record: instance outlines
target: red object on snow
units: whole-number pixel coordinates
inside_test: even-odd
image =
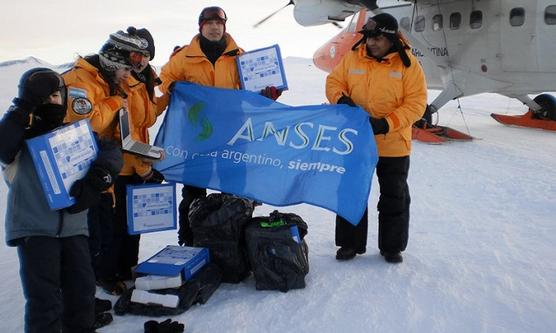
[[[427,128],[419,128],[414,126],[412,129],[412,139],[431,144],[441,144],[447,141],[453,140],[464,141],[468,141],[473,139],[473,137],[469,135],[451,128],[442,126],[435,126]]]
[[[522,115],[511,115],[491,114],[491,117],[497,121],[505,125],[511,125],[524,127],[545,129],[544,130],[556,131],[556,121],[552,120],[535,118],[533,113],[530,109],[528,112]]]

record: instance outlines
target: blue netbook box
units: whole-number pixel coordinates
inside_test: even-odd
[[[187,247],[181,246],[168,245],[163,249],[149,259],[141,263],[135,268],[135,272],[138,273],[153,275],[172,276],[176,276],[181,273],[185,281],[188,280],[198,271],[209,262],[209,252],[208,248]]]
[[[176,192],[175,183],[170,183],[166,184],[127,185],[127,214],[128,232],[130,235],[176,229],[177,224],[176,220]]]
[[[288,86],[279,46],[273,45],[271,46],[243,53],[236,58],[236,62],[242,90],[248,90],[258,93],[267,86],[273,86],[281,90],[287,90]]]
[[[91,164],[97,157],[98,149],[88,119],[85,119],[56,129],[43,135],[25,141],[26,142],[50,209],[56,210],[71,206],[75,203],[75,199],[69,195],[70,188],[76,180],[83,178],[87,172]]]

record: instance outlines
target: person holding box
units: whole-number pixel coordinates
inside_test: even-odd
[[[5,219],[5,233],[8,246],[15,246],[19,257],[21,282],[26,301],[25,312],[25,332],[90,332],[112,321],[111,315],[105,313],[95,318],[95,282],[88,247],[87,209],[100,200],[100,193],[111,186],[122,165],[121,153],[116,145],[103,141],[98,141],[99,153],[83,179],[75,181],[70,190],[70,195],[76,199],[76,203],[68,208],[50,211],[31,157],[24,140],[42,135],[62,125],[66,112],[66,88],[63,78],[54,71],[44,68],[34,68],[24,73],[20,79],[18,96],[0,122],[0,158],[5,179],[8,186],[7,209]]]

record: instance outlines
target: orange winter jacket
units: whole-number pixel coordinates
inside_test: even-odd
[[[120,96],[110,96],[110,90],[108,84],[101,75],[98,69],[81,57],[75,63],[73,68],[62,75],[68,88],[68,106],[65,121],[72,122],[88,118],[94,131],[98,133],[100,137],[114,139],[114,135],[116,128],[118,118],[117,117],[118,110],[123,106],[124,99]],[[126,89],[122,87],[123,91],[127,93]]]
[[[155,124],[157,118],[166,108],[168,101],[167,95],[156,97],[154,101],[151,100],[147,91],[145,84],[130,76],[129,82],[129,90],[128,103],[131,135],[134,140],[145,143],[149,143],[149,136],[148,129]],[[150,172],[151,168],[151,163],[133,154],[123,153],[124,165],[119,175],[124,175],[128,176],[136,173],[140,176],[144,176]],[[119,128],[116,133],[116,138],[120,138]],[[153,75],[157,76],[153,69]]]
[[[225,33],[225,37],[227,42],[227,46],[223,53],[217,60],[214,65],[210,62],[201,49],[199,40],[200,36],[196,35],[189,44],[176,51],[171,57],[168,63],[162,67],[160,77],[162,81],[160,89],[163,93],[167,93],[170,85],[175,81],[187,81],[206,86],[234,89],[240,89],[240,84],[235,57],[243,52],[229,34]]]
[[[332,103],[336,103],[343,94],[350,97],[359,106],[369,113],[373,118],[385,118],[389,126],[389,133],[375,136],[379,156],[386,157],[395,157],[408,156],[411,151],[412,124],[421,118],[426,107],[427,99],[427,89],[423,71],[418,61],[410,52],[406,52],[411,61],[411,66],[406,68],[397,52],[389,54],[380,62],[366,54],[366,44],[364,43],[353,51],[349,52],[327,77],[326,84],[326,93],[328,100]]]

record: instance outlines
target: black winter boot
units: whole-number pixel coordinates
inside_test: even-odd
[[[93,325],[93,329],[95,330],[102,327],[106,326],[112,322],[113,318],[111,314],[106,312],[101,312],[103,313],[97,313],[95,316],[95,321]]]
[[[401,254],[401,252],[390,252],[380,251],[380,253],[384,258],[385,261],[389,263],[395,263],[393,264],[401,263],[403,262],[403,258]]]
[[[106,300],[97,298],[95,296],[95,314],[98,314],[103,312],[110,311],[112,308],[112,304],[110,300]]]

